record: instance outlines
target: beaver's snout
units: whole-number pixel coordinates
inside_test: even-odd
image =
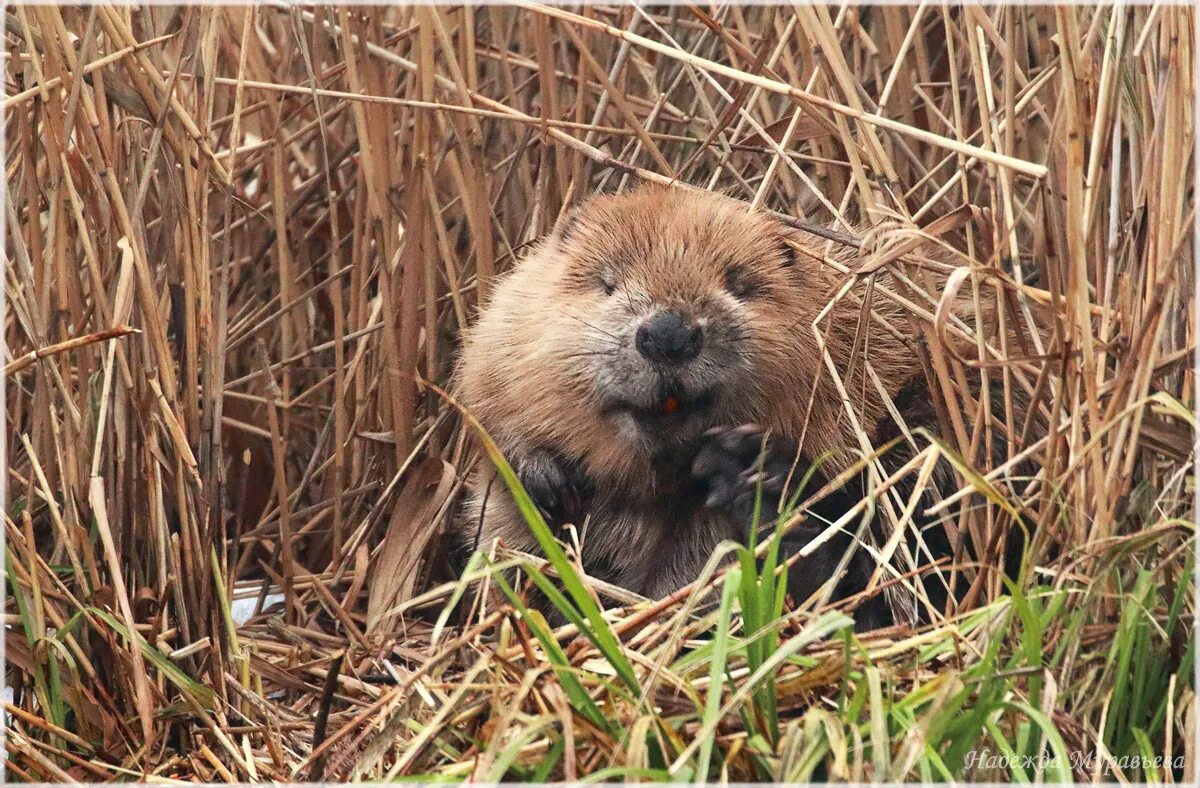
[[[663,364],[680,364],[691,360],[698,355],[703,345],[703,329],[693,321],[674,311],[664,311],[656,314],[637,328],[635,343],[640,354],[652,362]]]

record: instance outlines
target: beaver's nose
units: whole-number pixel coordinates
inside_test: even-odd
[[[703,329],[673,310],[658,313],[642,324],[636,332],[636,347],[642,355],[653,362],[676,364],[688,361],[697,356],[703,344]]]

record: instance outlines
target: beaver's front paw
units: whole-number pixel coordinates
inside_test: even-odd
[[[793,475],[792,468],[797,456],[797,446],[792,440],[766,432],[758,425],[748,424],[743,426],[715,428],[706,432],[692,465],[692,476],[705,489],[705,507],[726,512],[738,521],[749,524],[753,517],[756,497],[760,488],[762,492],[760,520],[767,523],[775,518],[790,473],[793,479],[788,491],[793,493],[807,470],[802,461]]]
[[[592,484],[578,463],[546,450],[533,450],[520,458],[515,464],[515,470],[522,485],[547,522],[558,524],[581,522],[593,491]]]

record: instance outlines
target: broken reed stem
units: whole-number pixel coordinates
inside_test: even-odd
[[[91,344],[121,337],[135,333],[141,333],[138,329],[126,326],[112,328],[56,343],[47,347],[31,351],[9,363],[4,368],[4,376],[7,377],[31,366],[39,360],[61,353],[77,349]]]

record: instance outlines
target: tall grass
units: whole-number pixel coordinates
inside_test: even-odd
[[[5,385],[6,771],[13,779],[51,781],[149,778],[218,781],[378,778],[569,780],[1194,779],[1194,266],[1194,13],[1188,6],[1016,7],[631,6],[548,7],[522,2],[508,7],[14,6],[5,9]],[[584,196],[648,180],[731,193],[810,232],[819,255],[844,274],[849,303],[899,307],[944,422],[904,470],[920,491],[939,457],[954,464],[962,492],[933,505],[905,496],[876,462],[870,504],[903,534],[919,504],[982,549],[931,570],[967,580],[964,604],[925,627],[854,633],[849,604],[783,599],[783,562],[765,533],[756,555],[729,545],[694,584],[663,600],[642,600],[589,579],[528,506],[544,555],[531,558],[497,545],[459,576],[449,572],[441,529],[474,463],[494,461],[443,393],[461,330],[520,252]],[[900,540],[870,547],[887,559],[872,588],[911,613],[925,559]],[[948,317],[953,296],[1004,306],[975,329]],[[1007,539],[1024,526],[1032,535],[1016,582],[998,570]],[[569,622],[556,630],[525,605],[534,584]],[[948,265],[913,254],[920,237],[946,245]]]

